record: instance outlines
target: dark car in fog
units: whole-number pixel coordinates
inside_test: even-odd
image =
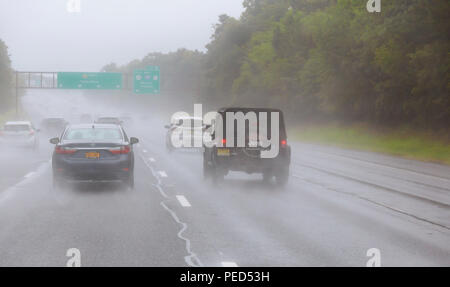
[[[64,129],[68,123],[64,118],[56,117],[54,118],[47,118],[43,119],[40,126],[42,131],[47,133],[60,134]]]
[[[112,124],[121,125],[123,122],[120,118],[116,117],[99,117],[95,122],[95,123],[104,124]]]
[[[80,117],[79,122],[82,123],[92,123],[93,121],[92,116],[89,114],[82,114]]]
[[[217,111],[217,115],[221,120],[217,119],[207,128],[215,131],[212,134],[212,145],[204,147],[203,160],[203,173],[205,178],[211,178],[216,182],[223,179],[226,174],[230,171],[239,171],[251,174],[256,173],[262,174],[265,181],[270,181],[274,176],[278,185],[284,185],[288,182],[291,157],[291,149],[287,142],[287,136],[285,127],[284,118],[282,111],[277,109],[257,108],[239,108],[223,108]],[[238,145],[237,126],[237,121],[233,121],[234,129],[234,135],[232,138],[227,132],[227,118],[231,115],[236,115],[239,113],[244,116],[248,116],[249,113],[254,113],[255,119],[253,123],[248,120],[243,120],[243,145]],[[271,118],[274,113],[278,115],[279,125],[274,120],[274,125],[278,130],[278,138],[271,138],[276,133],[272,129]],[[262,121],[262,113],[267,115],[266,130],[260,130],[260,121]],[[264,157],[264,153],[269,153],[271,148],[276,145],[278,148],[276,152],[273,156]],[[262,137],[274,140],[270,146],[264,146],[261,142]],[[216,134],[220,124],[222,127],[223,135]],[[253,124],[253,129],[250,129],[250,123]]]
[[[120,121],[124,124],[128,124],[128,125],[133,123],[133,116],[129,114],[125,113],[123,113],[119,118]]]
[[[132,189],[134,186],[134,158],[133,145],[138,143],[138,139],[133,137],[129,138],[123,128],[119,125],[105,124],[79,124],[67,126],[60,138],[53,138],[49,141],[56,146],[55,147],[52,158],[53,180],[54,187],[62,187],[65,180],[84,181],[111,181],[120,180]]]

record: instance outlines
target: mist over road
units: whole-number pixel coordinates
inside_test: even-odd
[[[2,147],[0,154],[0,266],[66,266],[66,249],[75,248],[81,250],[81,266],[364,266],[370,258],[365,254],[370,247],[380,249],[382,266],[450,266],[450,167],[446,166],[403,159],[373,153],[292,142],[292,157],[290,182],[283,188],[262,181],[261,176],[230,173],[220,185],[204,182],[202,172],[202,154],[197,152],[166,152],[164,125],[170,120],[143,108],[132,104],[117,106],[93,102],[87,97],[75,92],[49,91],[29,91],[22,101],[23,108],[37,126],[43,117],[61,115],[70,121],[85,113],[96,115],[118,115],[125,113],[133,115],[133,123],[125,126],[128,135],[138,137],[141,141],[135,148],[135,190],[128,190],[115,183],[86,183],[72,184],[63,190],[52,189],[51,154],[53,147],[47,140],[55,135],[41,134],[39,151]]]

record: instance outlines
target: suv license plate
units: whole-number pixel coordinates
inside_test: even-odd
[[[218,149],[217,150],[217,155],[220,156],[230,156],[230,150],[226,148],[220,148]]]

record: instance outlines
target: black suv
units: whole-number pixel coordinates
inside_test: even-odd
[[[212,141],[208,144],[204,141],[203,168],[203,172],[205,179],[212,178],[214,182],[222,180],[229,171],[242,171],[248,173],[262,173],[264,180],[268,181],[275,177],[277,184],[284,185],[288,182],[291,153],[290,147],[287,143],[287,138],[283,114],[280,110],[276,109],[256,108],[222,108],[217,113],[216,119],[212,121],[212,125],[206,125],[206,131],[210,132]],[[261,144],[261,138],[269,139],[273,144],[277,139],[272,139],[271,119],[274,112],[279,115],[279,126],[278,151],[276,154],[269,157],[264,156],[274,145]],[[234,137],[230,137],[227,133],[227,115],[234,115]],[[267,121],[266,130],[259,130],[261,113],[265,113]],[[241,138],[239,146],[237,133],[238,127],[246,129],[241,132]],[[240,125],[238,125],[239,120],[236,119],[237,113],[241,113]],[[222,137],[217,128],[222,124]],[[251,122],[249,112],[252,112],[255,116]],[[234,138],[234,142],[231,144],[232,138]],[[258,139],[255,144],[254,138]],[[249,128],[253,124],[253,129]]]

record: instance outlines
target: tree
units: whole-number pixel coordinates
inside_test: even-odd
[[[13,87],[13,71],[11,67],[11,62],[9,56],[7,47],[5,43],[0,39],[0,112],[4,112],[11,108],[14,102]]]

